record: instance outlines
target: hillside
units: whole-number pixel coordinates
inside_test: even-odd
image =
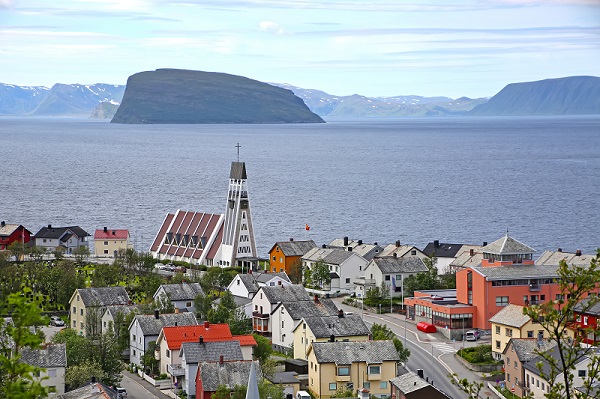
[[[600,77],[582,76],[569,77],[531,82],[509,84],[487,102],[474,108],[468,115],[480,116],[503,115],[507,116],[528,115],[563,115],[586,114],[600,114]]]
[[[100,102],[105,101],[120,101],[124,91],[124,86],[120,85],[98,84],[91,85],[71,84],[55,84],[51,89],[46,97],[31,114],[37,116],[84,116],[88,117]]]
[[[138,73],[129,77],[123,99],[111,123],[188,123],[192,124],[203,123],[320,123],[324,122],[319,116],[310,111],[303,101],[288,90],[243,77],[221,73],[172,69],[160,69]]]
[[[455,100],[448,97],[425,97],[413,95],[408,95],[388,97],[368,97],[356,94],[348,96],[335,96],[319,90],[304,89],[287,84],[271,83],[274,85],[292,90],[298,97],[302,98],[308,107],[314,112],[321,116],[329,119],[342,118],[389,118],[411,116],[438,116],[463,115],[478,105],[486,102],[487,98],[472,99],[464,97]]]
[[[114,116],[119,106],[117,102],[104,101],[97,105],[90,116],[90,119],[112,119]]]
[[[19,86],[0,83],[0,115],[21,115],[28,114],[34,111],[47,96],[49,91],[48,87],[38,86]]]

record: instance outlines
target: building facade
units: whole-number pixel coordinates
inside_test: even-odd
[[[94,235],[94,253],[96,257],[112,258],[117,257],[119,251],[124,251],[133,247],[130,241],[130,237],[129,230],[123,229],[109,229],[105,227],[102,229],[96,229]]]

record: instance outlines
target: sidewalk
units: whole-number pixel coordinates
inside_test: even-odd
[[[128,377],[136,383],[138,384],[157,398],[162,399],[171,399],[171,397],[165,394],[159,389],[155,387],[135,373],[132,373],[126,370],[123,370],[122,374]]]

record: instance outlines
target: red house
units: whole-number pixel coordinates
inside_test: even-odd
[[[590,303],[590,299],[586,298],[574,307],[574,321],[572,325],[574,330],[576,331],[576,338],[579,338],[583,343],[595,346],[600,343],[600,334],[598,331],[598,321],[600,317],[600,303]]]
[[[31,232],[25,228],[21,225],[13,224],[8,224],[3,220],[0,224],[0,250],[6,250],[10,244],[14,242],[18,242],[27,243],[31,240]]]

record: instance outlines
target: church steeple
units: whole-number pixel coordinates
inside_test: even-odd
[[[220,251],[221,266],[225,267],[234,266],[251,267],[256,262],[257,254],[251,214],[250,204],[248,192],[247,175],[245,163],[237,161],[238,162],[232,162],[231,167],[225,216],[223,238]],[[238,155],[239,153],[239,143],[238,145]]]

